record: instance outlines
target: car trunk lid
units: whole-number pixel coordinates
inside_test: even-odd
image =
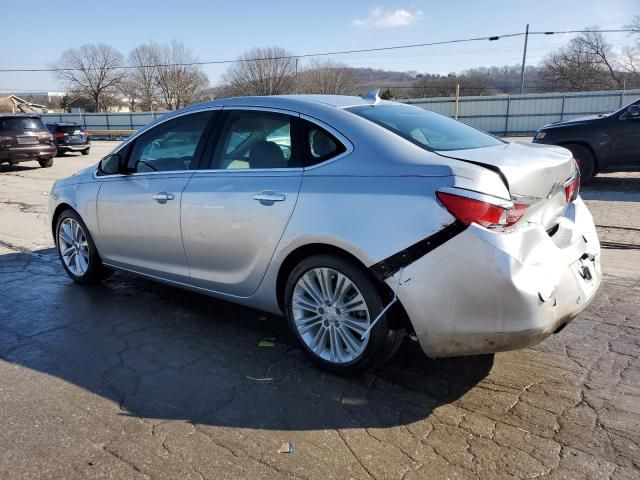
[[[500,173],[507,184],[512,197],[528,197],[532,199],[543,199],[547,197],[575,174],[575,169],[571,153],[567,150],[562,148],[543,145],[517,143],[513,142],[489,147],[451,151],[437,151],[439,155],[483,166]]]

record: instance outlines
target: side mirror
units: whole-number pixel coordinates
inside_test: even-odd
[[[125,164],[123,166],[123,160],[120,154],[116,153],[107,156],[102,159],[99,164],[98,169],[101,174],[106,175],[111,175],[116,174],[127,173]]]
[[[626,112],[627,114],[627,118],[636,119],[640,119],[640,105],[636,104],[633,104],[628,107]]]

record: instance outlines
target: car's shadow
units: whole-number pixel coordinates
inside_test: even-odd
[[[236,427],[288,430],[305,430],[362,426],[383,427],[408,424],[426,418],[435,407],[456,400],[488,375],[493,363],[492,356],[429,360],[415,343],[408,341],[386,366],[372,373],[346,379],[321,372],[310,364],[295,345],[282,318],[123,274],[117,274],[101,286],[78,286],[66,277],[53,250],[0,255],[0,281],[11,294],[0,297],[0,358],[64,380],[120,404],[124,415],[158,419],[180,419],[202,424]],[[259,346],[264,337],[275,338],[273,346]]]
[[[20,172],[34,170],[41,168],[34,160],[35,166],[30,163],[28,165],[20,164],[13,164],[15,165],[4,163],[6,164],[0,164],[0,173]]]

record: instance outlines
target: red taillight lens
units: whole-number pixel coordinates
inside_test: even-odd
[[[67,135],[68,134],[61,132],[56,132],[54,135],[55,138],[65,138],[63,137]]]
[[[459,221],[465,225],[475,223],[488,228],[507,227],[513,225],[523,216],[529,205],[521,204],[515,204],[512,208],[508,209],[483,201],[449,193],[437,192],[436,195],[438,199],[453,216]]]
[[[576,175],[576,177],[568,183],[564,185],[566,198],[567,203],[571,202],[577,199],[579,193],[580,187],[580,175]]]

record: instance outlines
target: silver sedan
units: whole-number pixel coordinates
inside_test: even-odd
[[[378,365],[391,356],[406,334],[418,341],[427,355],[434,357],[496,352],[529,346],[560,330],[589,304],[601,281],[600,248],[592,218],[579,195],[579,172],[569,151],[559,147],[508,143],[456,121],[413,106],[382,101],[375,97],[315,96],[282,96],[226,99],[178,110],[145,127],[94,166],[55,183],[50,199],[50,224],[62,263],[69,276],[80,284],[101,281],[116,269],[285,316],[303,351],[319,366],[339,374],[353,374]]]

